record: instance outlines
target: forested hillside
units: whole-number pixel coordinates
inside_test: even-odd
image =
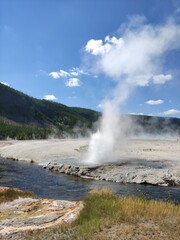
[[[0,137],[1,139],[8,136],[14,138],[15,136],[19,139],[28,139],[32,137],[39,138],[45,138],[46,135],[51,133],[62,137],[65,133],[74,134],[79,134],[77,133],[85,134],[84,130],[92,128],[93,123],[97,120],[100,115],[98,112],[92,110],[65,106],[65,105],[49,101],[43,100],[39,100],[31,97],[10,87],[0,84]],[[18,134],[22,132],[25,134]],[[76,131],[74,129],[76,126]]]
[[[14,89],[0,83],[0,139],[5,139],[8,137],[15,139],[43,139],[51,136],[60,137],[68,137],[66,136],[76,137],[80,135],[86,136],[90,129],[92,131],[93,124],[98,120],[101,115],[100,113],[92,110],[82,108],[70,107],[59,103],[43,100],[36,99]],[[148,134],[155,135],[160,134],[180,135],[180,118],[170,118],[134,115],[122,115],[121,127],[127,127],[126,131],[128,135],[133,135],[138,136],[144,134]]]

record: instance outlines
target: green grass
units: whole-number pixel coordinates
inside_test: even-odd
[[[150,222],[159,227],[164,231],[169,232],[171,236],[180,234],[180,228],[173,228],[172,220],[175,226],[180,226],[180,206],[169,202],[165,202],[152,200],[148,200],[142,197],[141,198],[123,197],[120,198],[115,196],[107,189],[104,189],[100,191],[93,191],[85,200],[85,207],[77,220],[74,225],[78,226],[78,231],[71,239],[78,239],[78,236],[83,236],[82,239],[91,239],[93,235],[98,235],[98,233],[105,232],[109,229],[115,226],[119,226],[123,224],[134,225],[138,223],[143,223],[145,228],[147,222]],[[167,226],[172,226],[168,228]]]
[[[31,192],[27,192],[14,189],[8,189],[2,192],[0,192],[0,203],[11,201],[12,201],[20,197],[35,197],[35,194]]]
[[[144,199],[146,198],[120,197],[115,196],[107,189],[103,189],[100,191],[93,191],[84,199],[84,208],[81,212],[77,220],[73,223],[71,225],[40,231],[31,232],[31,239],[47,239],[49,240],[54,239],[61,240],[59,239],[78,240],[92,240],[100,239],[98,240],[125,239],[123,240],[141,239],[148,240],[152,239],[161,240],[159,239],[168,240],[179,240],[180,232],[180,206],[169,202],[150,200]]]

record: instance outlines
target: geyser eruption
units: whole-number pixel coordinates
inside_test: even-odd
[[[125,125],[125,123],[120,125],[120,120],[119,113],[120,115],[119,106],[127,99],[128,95],[128,92],[125,85],[121,84],[123,85],[118,86],[122,89],[116,88],[118,89],[117,93],[117,95],[119,91],[122,94],[116,96],[116,90],[114,93],[115,94],[112,99],[107,100],[102,104],[103,108],[102,119],[101,117],[100,123],[100,127],[96,133],[91,136],[91,140],[89,146],[87,162],[93,164],[99,162],[105,162],[103,161],[110,162],[113,158],[114,160],[114,150],[117,140],[124,137]]]
[[[117,110],[112,107],[114,107],[111,102],[105,102],[104,107],[103,116],[101,120],[100,128],[96,133],[92,135],[89,147],[89,158],[86,160],[90,163],[96,163],[97,158],[99,162],[103,162],[105,155],[108,159],[109,153],[113,153],[113,149],[115,145],[116,136],[116,132],[114,128],[112,128],[112,124],[118,125],[118,115],[116,111]]]
[[[163,65],[164,60],[168,52],[180,47],[180,25],[176,24],[172,18],[167,21],[164,25],[158,25],[154,26],[146,23],[144,18],[139,16],[134,16],[127,25],[123,24],[115,37],[106,36],[104,40],[96,40],[92,39],[88,41],[85,50],[93,59],[93,64],[89,67],[97,74],[99,73],[104,74],[116,82],[116,86],[111,95],[111,98],[103,102],[103,112],[99,130],[91,136],[87,160],[88,163],[99,163],[113,159],[115,146],[117,141],[123,138],[124,129],[127,128],[127,124],[120,122],[120,110],[121,106],[126,100],[130,96],[130,92],[137,86],[141,87],[150,85],[151,84],[165,84],[167,81],[172,80],[173,77]],[[160,81],[156,81],[158,80],[160,75]]]

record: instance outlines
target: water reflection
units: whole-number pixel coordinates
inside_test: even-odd
[[[7,160],[0,158],[0,186],[16,187],[28,191],[32,191],[40,197],[52,198],[56,199],[77,200],[82,200],[87,194],[90,190],[95,189],[101,189],[102,187],[106,187],[110,188],[112,192],[118,195],[127,195],[140,196],[144,195],[149,198],[160,199],[168,199],[180,203],[180,188],[176,187],[159,187],[148,185],[126,184],[113,183],[109,182],[92,180],[87,180],[71,176],[55,173],[48,171],[37,165],[24,162],[17,161]]]

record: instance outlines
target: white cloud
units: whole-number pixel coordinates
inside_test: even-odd
[[[71,71],[70,73],[71,75],[76,77],[80,75],[79,74],[77,71]]]
[[[113,36],[113,37],[106,36],[104,40],[96,40],[92,39],[88,41],[85,47],[85,51],[93,56],[92,64],[90,68],[93,69],[95,74],[103,73],[119,83],[125,82],[129,85],[134,86],[148,86],[152,80],[154,84],[162,84],[172,79],[171,74],[165,75],[161,74],[157,75],[158,72],[163,70],[161,58],[164,56],[164,53],[180,47],[180,26],[178,25],[171,19],[166,24],[161,26],[159,25],[154,26],[149,24],[143,24],[143,23],[135,28],[130,25],[122,32],[120,37]]]
[[[110,36],[106,36],[104,40],[104,42],[101,40],[96,40],[92,39],[88,41],[85,47],[85,50],[93,55],[102,55],[110,51],[112,46],[112,45],[117,47],[120,48],[123,44],[123,40],[124,39],[120,38],[119,39],[114,36],[111,38]]]
[[[60,77],[59,76],[58,72],[52,72],[48,74],[50,75],[48,76],[52,76],[51,77],[56,79]]]
[[[67,77],[71,75],[67,72],[63,70],[59,70],[61,71],[51,72],[49,73],[49,77],[50,76],[53,78],[57,79],[61,77]]]
[[[59,76],[62,77],[67,77],[71,75],[67,72],[63,70],[60,70],[59,72]]]
[[[164,103],[164,101],[160,99],[158,100],[150,100],[146,101],[146,104],[153,105],[159,105]]]
[[[66,82],[66,86],[71,87],[79,87],[81,84],[80,80],[77,78],[69,78]]]
[[[172,75],[171,74],[163,75],[165,74],[161,74],[153,76],[153,83],[156,84],[163,84],[167,82],[168,81],[172,80]]]
[[[75,67],[69,70],[69,75],[73,77],[74,75],[76,77],[82,75],[90,75],[88,73],[81,69],[77,67]]]
[[[97,108],[103,109],[103,104],[99,104],[98,103]]]
[[[162,113],[165,115],[169,115],[180,114],[180,110],[173,109],[169,109],[171,110],[168,110]]]
[[[43,99],[53,101],[57,100],[57,98],[53,95],[45,95],[43,98]]]
[[[0,82],[2,84],[6,86],[10,86],[8,83],[4,82]]]
[[[103,41],[101,40],[97,40],[91,39],[91,41],[90,39],[85,47],[85,50],[88,52],[92,53],[93,55],[97,55],[102,53],[103,51],[103,47],[104,49],[103,45]]]
[[[128,114],[133,115],[143,115],[145,114],[141,112],[137,113],[133,112]]]
[[[88,75],[90,74],[81,69],[76,67],[73,68],[68,71],[65,71],[61,69],[60,71],[52,72],[49,73],[49,77],[50,76],[53,78],[59,78],[63,77],[61,78],[76,77],[82,75]]]
[[[81,81],[76,77],[83,75],[89,75],[89,73],[77,67],[73,67],[75,68],[70,69],[68,72],[61,69],[60,71],[54,72],[50,72],[49,75],[50,76],[55,79],[62,78],[67,79],[65,83],[66,86],[69,87],[77,87],[81,86]]]

